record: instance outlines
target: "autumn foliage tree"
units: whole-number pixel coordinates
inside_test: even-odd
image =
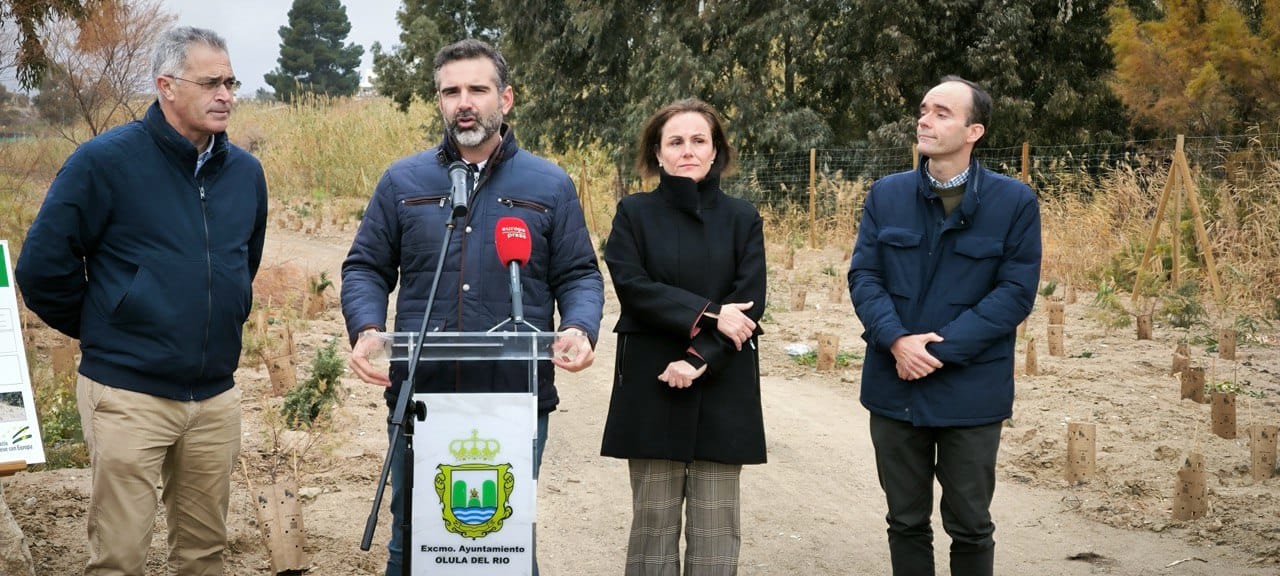
[[[0,0],[0,31],[6,32],[3,37],[4,46],[0,46],[0,66],[16,68],[16,77],[22,87],[31,88],[37,86],[48,64],[45,42],[41,36],[42,26],[58,19],[78,19],[83,17],[87,8],[91,8],[98,0]],[[13,52],[8,51],[16,46]]]
[[[1227,0],[1165,0],[1163,14],[1145,20],[1121,4],[1111,9],[1112,29],[1108,39],[1116,58],[1114,89],[1131,114],[1134,122],[1167,133],[1219,134],[1238,131],[1245,126],[1274,120],[1280,113],[1280,0],[1260,0],[1243,5]]]
[[[152,50],[160,35],[175,22],[176,16],[161,9],[160,0],[103,0],[79,23],[63,20],[52,26],[48,38],[48,48],[52,66],[46,83],[68,100],[91,134],[96,135],[121,122],[140,118],[150,102],[144,95],[150,91],[153,83],[151,64]],[[63,136],[74,141],[78,140],[71,131],[63,131]]]

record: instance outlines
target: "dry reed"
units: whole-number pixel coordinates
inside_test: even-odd
[[[440,133],[438,112],[431,105],[416,104],[404,115],[384,98],[364,99],[310,99],[297,104],[244,103],[231,121],[233,140],[254,152],[264,162],[272,197],[272,223],[287,221],[282,212],[306,220],[357,217],[385,168],[394,160],[434,145]],[[1141,162],[1090,175],[1068,159],[1037,161],[1034,171],[1054,176],[1037,191],[1043,207],[1044,277],[1088,289],[1108,280],[1129,291],[1152,226],[1156,204],[1168,174],[1161,162]],[[1254,312],[1280,306],[1280,151],[1260,146],[1221,155],[1216,166],[1192,166],[1194,189],[1201,204],[1225,294],[1222,302],[1212,302],[1215,309]],[[846,250],[853,246],[857,222],[869,183],[834,174],[820,176],[816,183],[816,217],[811,220],[807,190],[772,192],[792,195],[794,199],[775,201],[756,183],[747,183],[763,214],[770,243],[797,247],[808,246],[811,230],[819,248],[834,245]],[[0,232],[12,240],[22,237],[57,167],[71,150],[68,144],[53,137],[0,144],[0,191],[14,216],[0,218]],[[620,191],[645,190],[646,183],[619,180],[606,146],[595,145],[562,152],[535,150],[561,164],[577,184],[592,232],[598,239],[607,236]],[[1183,256],[1179,272],[1200,283],[1204,294],[1211,294],[1185,202],[1176,235],[1172,229],[1173,213],[1166,213],[1147,297],[1168,289],[1167,256],[1176,237]]]

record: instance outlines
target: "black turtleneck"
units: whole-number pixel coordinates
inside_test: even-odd
[[[671,175],[664,172],[660,172],[660,182],[657,192],[665,202],[680,211],[696,215],[704,209],[714,208],[717,204],[722,193],[719,186],[719,176],[710,174],[702,180],[697,182],[689,178]]]

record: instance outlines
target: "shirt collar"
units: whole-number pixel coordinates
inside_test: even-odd
[[[216,138],[216,135],[211,135],[209,144],[206,146],[204,151],[198,154],[196,162],[195,175],[198,176],[200,169],[203,165],[212,155]]]
[[[925,172],[929,180],[932,187],[936,189],[949,189],[958,187],[966,184],[970,176],[971,170],[971,164],[961,173],[945,182],[938,181],[927,169],[927,165]]]

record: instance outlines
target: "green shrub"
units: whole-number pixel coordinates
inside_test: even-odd
[[[282,410],[286,425],[294,429],[309,428],[323,416],[327,416],[334,406],[339,403],[341,390],[340,379],[345,364],[337,352],[337,339],[330,339],[328,343],[318,351],[311,365],[311,374],[307,380],[297,385],[286,393]]]
[[[39,421],[46,461],[42,469],[86,468],[89,462],[76,400],[75,379],[67,374],[60,378],[53,377],[51,371],[33,370],[33,385],[37,416]]]
[[[835,359],[835,365],[841,367],[847,367],[855,360],[860,360],[864,357],[861,354],[848,352],[838,352]],[[817,355],[817,351],[811,351],[798,355],[792,357],[797,364],[810,367],[816,367]]]
[[[1198,284],[1194,281],[1188,280],[1178,286],[1175,291],[1164,298],[1161,314],[1170,325],[1180,328],[1188,328],[1203,321],[1208,314],[1200,301]]]
[[[1100,282],[1093,300],[1090,316],[1099,322],[1109,332],[1114,329],[1125,328],[1131,325],[1132,317],[1121,301],[1116,289],[1116,281],[1110,277],[1105,277]]]

